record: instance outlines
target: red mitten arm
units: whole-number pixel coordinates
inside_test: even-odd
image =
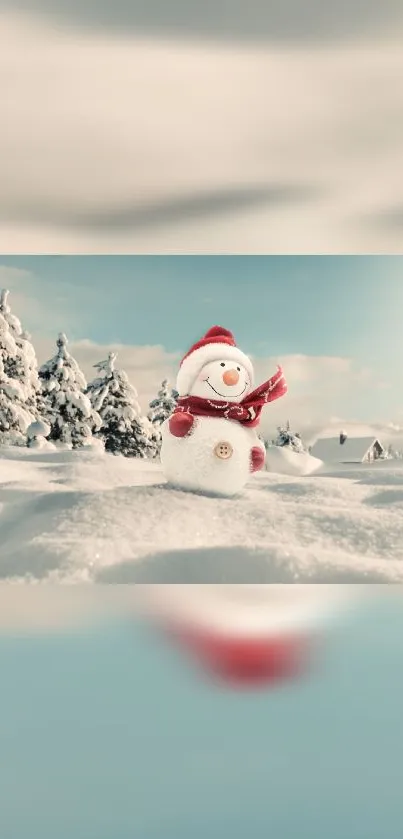
[[[263,468],[265,461],[265,453],[262,448],[256,446],[251,449],[250,457],[250,461],[251,465],[250,466],[251,472],[259,471]]]
[[[179,438],[182,438],[188,435],[191,431],[193,427],[194,421],[194,417],[190,413],[186,412],[180,413],[174,413],[171,417],[169,421],[169,428],[172,435]]]

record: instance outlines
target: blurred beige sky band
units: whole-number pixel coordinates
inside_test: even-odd
[[[393,2],[362,18],[362,28],[343,6],[344,25],[330,38],[317,3],[308,6],[319,18],[312,39],[298,16],[300,29],[287,34],[286,17],[274,18],[272,38],[266,17],[262,24],[266,36],[258,38],[259,26],[242,41],[239,3],[234,6],[233,37],[224,37],[222,21],[217,20],[218,37],[212,39],[212,25],[200,26],[204,39],[188,24],[182,29],[143,20],[139,27],[126,9],[127,25],[118,28],[111,19],[90,20],[95,7],[84,2],[82,14],[76,4],[63,16],[63,4],[55,3],[56,18],[44,2],[35,13],[34,4],[22,3],[13,12],[8,4],[0,1],[0,73],[2,93],[2,129],[0,133],[0,253],[305,253],[400,252],[403,223],[403,64],[400,16]]]

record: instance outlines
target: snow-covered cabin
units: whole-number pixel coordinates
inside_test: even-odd
[[[373,437],[349,437],[342,432],[338,437],[321,438],[316,441],[311,450],[311,455],[325,463],[353,464],[366,463],[370,463],[376,460],[386,457],[386,451],[378,439]]]

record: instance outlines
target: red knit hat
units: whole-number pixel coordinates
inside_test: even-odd
[[[220,326],[213,326],[203,337],[191,347],[182,360],[177,379],[176,388],[180,396],[188,395],[197,377],[204,366],[210,362],[225,359],[241,365],[247,370],[252,385],[253,379],[253,368],[251,360],[236,346],[234,337],[230,331]]]

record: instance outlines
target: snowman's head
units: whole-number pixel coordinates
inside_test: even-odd
[[[240,401],[247,395],[251,388],[251,380],[248,372],[242,364],[224,357],[220,360],[216,360],[208,363],[202,368],[193,385],[189,395],[216,400],[223,400],[236,403]]]
[[[203,398],[238,402],[249,393],[253,385],[253,378],[254,374],[252,360],[237,347],[232,333],[220,326],[214,326],[203,337],[192,346],[181,361],[176,384],[176,389],[180,397],[191,395]]]

